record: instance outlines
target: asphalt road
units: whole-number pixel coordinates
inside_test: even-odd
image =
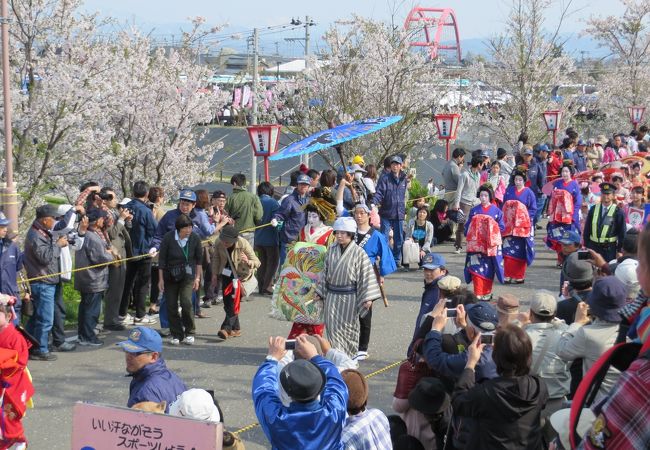
[[[223,409],[227,428],[234,431],[256,422],[250,391],[252,378],[266,354],[268,337],[272,335],[287,335],[291,325],[268,317],[268,299],[256,297],[242,305],[241,321],[243,332],[241,337],[218,343],[216,333],[225,313],[219,306],[205,310],[212,316],[206,319],[197,319],[197,338],[194,347],[165,347],[163,355],[169,367],[178,373],[189,387],[214,389]],[[56,362],[31,361],[29,366],[35,383],[35,409],[29,410],[24,422],[31,449],[42,450],[71,449],[72,407],[76,401],[90,401],[124,406],[127,402],[129,378],[125,377],[123,352],[113,344],[126,337],[127,331],[106,335],[104,347],[92,350],[83,348],[71,353],[60,354]],[[412,333],[422,291],[422,274],[419,270],[405,273],[400,272],[387,277],[386,285],[390,306],[385,309],[379,302],[375,307],[369,359],[361,364],[361,369],[366,375],[403,359]],[[538,255],[534,264],[529,270],[525,284],[516,286],[495,285],[495,294],[510,292],[518,296],[524,305],[536,289],[558,290],[560,273],[555,267],[555,256],[546,249],[538,237],[537,243]],[[391,414],[391,403],[397,371],[395,367],[373,376],[369,382],[370,394],[369,405]],[[451,274],[461,277],[465,256],[453,254],[453,246],[447,244],[435,249],[446,258]],[[270,448],[259,427],[254,427],[240,434],[248,450]]]

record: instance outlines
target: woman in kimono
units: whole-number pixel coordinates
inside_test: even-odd
[[[350,217],[340,217],[334,223],[333,227],[337,241],[329,248],[325,257],[325,264],[320,281],[316,289],[317,294],[324,302],[324,320],[326,336],[334,348],[341,350],[352,358],[357,355],[360,333],[359,316],[365,315],[372,305],[373,301],[381,297],[378,283],[369,258],[365,251],[354,242],[357,226],[355,220]]]
[[[508,187],[505,193],[503,206],[505,229],[503,236],[503,250],[505,283],[524,284],[526,268],[531,265],[535,257],[534,246],[534,220],[537,210],[536,198],[531,189],[525,187],[528,172],[517,167],[513,172],[512,176],[514,184]]]
[[[478,194],[481,203],[470,210],[465,226],[465,235],[467,239],[467,253],[464,272],[466,283],[472,282],[475,295],[481,300],[490,300],[492,296],[492,287],[495,274],[498,280],[503,284],[503,261],[501,247],[501,233],[505,228],[502,211],[492,203],[495,198],[490,184],[485,184],[479,187]]]
[[[323,211],[320,198],[311,198],[310,203],[306,205],[304,209],[307,217],[307,224],[300,231],[296,242],[302,242],[316,244],[328,248],[334,240],[334,235],[332,227],[325,225],[324,221],[329,219],[327,212]],[[299,314],[295,319],[287,339],[295,339],[296,336],[303,334],[318,335],[322,336],[324,327],[322,323],[318,324],[314,324],[312,320],[308,320]],[[308,284],[309,278],[304,277],[300,279],[304,282],[301,287],[302,291],[307,292],[311,289],[312,284]],[[283,267],[282,273],[286,272]]]
[[[397,269],[392,252],[383,234],[370,225],[370,210],[366,204],[358,203],[354,209],[354,216],[357,226],[357,230],[355,234],[354,242],[366,252],[372,266],[376,266],[377,270],[373,269],[376,275],[380,276],[378,282],[383,286],[384,277],[396,271]],[[372,307],[370,307],[365,315],[362,314],[359,319],[360,323],[360,333],[359,346],[356,358],[357,362],[368,358],[368,348],[371,329]]]
[[[561,268],[564,257],[562,253],[562,246],[559,241],[566,231],[574,231],[580,235],[580,224],[579,215],[582,202],[582,196],[579,185],[573,178],[575,174],[575,169],[572,161],[565,160],[560,172],[561,178],[557,180],[553,183],[553,190],[550,201],[549,210],[549,221],[547,227],[546,245],[557,253],[557,266]]]

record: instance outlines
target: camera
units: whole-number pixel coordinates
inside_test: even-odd
[[[587,260],[591,259],[591,256],[589,251],[587,250],[579,250],[577,251],[578,255],[578,260]]]
[[[76,239],[78,238],[78,234],[76,231],[72,231],[67,234],[67,240],[69,245],[75,245],[76,243]]]
[[[447,317],[449,318],[453,318],[457,317],[457,309],[455,308],[450,308],[452,309],[447,309]]]
[[[493,342],[494,336],[494,334],[490,333],[484,333],[486,334],[481,334],[481,344],[490,344],[490,346]]]
[[[285,350],[295,350],[296,344],[295,338],[290,340],[286,340],[285,343]]]

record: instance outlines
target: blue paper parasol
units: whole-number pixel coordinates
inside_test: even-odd
[[[322,150],[354,139],[374,132],[391,125],[402,119],[402,116],[390,116],[384,117],[370,118],[356,121],[345,124],[329,129],[323,130],[301,140],[291,144],[269,158],[271,160],[279,160],[298,156]]]

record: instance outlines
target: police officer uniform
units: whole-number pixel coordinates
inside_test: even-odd
[[[601,255],[607,262],[616,259],[616,253],[621,251],[622,246],[626,230],[625,217],[623,212],[614,201],[609,207],[599,204],[594,205],[590,210],[586,218],[583,236],[586,247],[595,251]],[[617,188],[611,183],[606,182],[600,184],[601,194],[614,194]]]

